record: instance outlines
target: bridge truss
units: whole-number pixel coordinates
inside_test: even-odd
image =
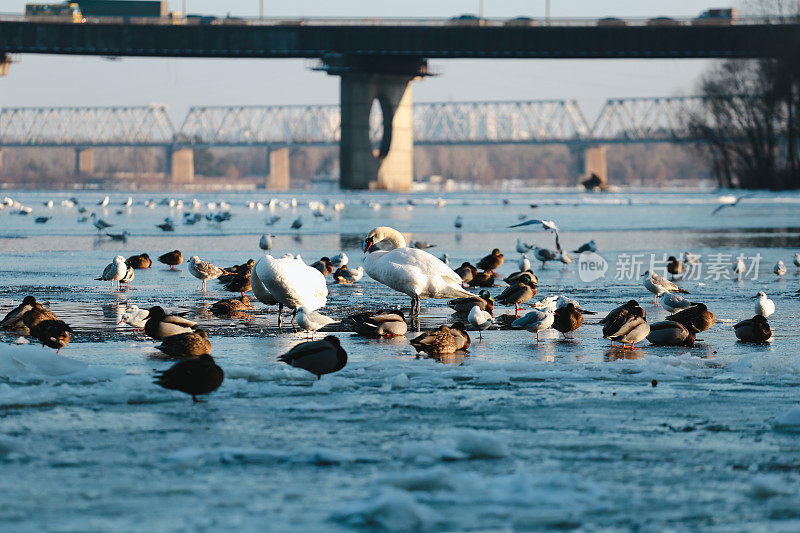
[[[176,128],[163,104],[134,107],[94,107],[0,108],[0,147],[209,146],[295,146],[336,145],[340,138],[340,113],[337,105],[297,106],[274,106],[192,107],[180,127]],[[668,98],[629,98],[608,100],[593,123],[589,122],[575,100],[553,100],[457,103],[419,103],[414,106],[414,136],[416,144],[439,145],[500,144],[579,144],[665,142],[689,142],[697,140],[688,124],[689,116],[702,116],[707,112],[701,97],[672,97]],[[380,135],[381,116],[378,112],[370,118],[373,139]]]

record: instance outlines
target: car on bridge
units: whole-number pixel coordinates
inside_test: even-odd
[[[461,26],[481,26],[485,25],[485,20],[473,14],[462,14],[462,15],[450,18],[449,20],[450,24]]]
[[[529,17],[524,16],[520,16],[509,20],[504,23],[504,26],[517,27],[531,27],[536,25],[536,20]]]
[[[736,8],[716,8],[714,9],[709,9],[700,14],[698,17],[692,20],[692,25],[734,25],[738,16]]]

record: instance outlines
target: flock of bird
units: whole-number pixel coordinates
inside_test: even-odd
[[[409,316],[417,326],[423,298],[446,299],[460,321],[421,333],[410,341],[417,353],[435,357],[468,350],[471,342],[467,324],[482,338],[482,331],[494,326],[528,330],[540,341],[540,333],[552,328],[565,337],[584,325],[584,315],[596,315],[565,295],[553,295],[534,302],[539,282],[526,253],[546,267],[547,262],[573,263],[574,259],[560,244],[559,229],[552,220],[527,220],[511,227],[537,226],[555,235],[555,250],[533,246],[517,238],[518,270],[502,278],[508,286],[493,299],[488,291],[501,277],[497,271],[505,262],[505,255],[497,248],[473,264],[466,262],[452,270],[447,254],[439,258],[425,250],[434,245],[419,241],[409,243],[395,228],[380,226],[370,231],[363,240],[364,266],[351,270],[346,252],[308,264],[298,255],[287,254],[277,258],[268,253],[274,247],[274,235],[263,234],[258,246],[266,252],[258,261],[251,259],[240,265],[220,267],[195,255],[187,259],[188,272],[202,282],[201,289],[206,292],[207,281],[218,279],[226,290],[241,296],[216,302],[210,306],[212,313],[229,316],[254,307],[246,292],[265,305],[278,307],[278,326],[282,331],[284,307],[292,311],[292,325],[312,337],[279,357],[279,361],[306,370],[318,377],[343,369],[348,356],[335,335],[314,341],[315,331],[341,321],[320,313],[328,298],[327,276],[340,284],[358,283],[364,275],[412,299]],[[689,301],[681,295],[690,293],[674,283],[700,259],[687,252],[680,257],[670,256],[667,268],[673,281],[649,271],[643,275],[643,286],[655,296],[654,303],[673,313],[664,320],[649,325],[644,308],[633,299],[612,310],[601,321],[603,338],[633,351],[642,340],[660,346],[692,346],[697,334],[715,325],[716,317],[703,303]],[[182,360],[154,377],[157,385],[191,394],[192,398],[215,391],[223,383],[224,373],[211,356],[211,344],[208,334],[194,321],[156,305],[146,309],[130,306],[121,320],[161,343],[157,348],[165,354]],[[43,345],[59,350],[70,342],[72,328],[30,295],[0,321],[0,328],[37,338]],[[385,308],[351,315],[340,319],[360,335],[375,338],[407,335],[408,319],[402,310]],[[773,336],[766,318],[776,311],[774,303],[761,291],[756,297],[755,315],[734,325],[735,337],[744,342],[766,342]],[[144,253],[126,258],[117,255],[96,280],[111,282],[113,291],[134,281],[135,270],[151,268],[153,261]],[[161,254],[156,260],[174,270],[185,261],[180,249]],[[597,244],[590,240],[571,253],[597,252]],[[514,306],[514,314],[494,315],[497,305]],[[99,232],[111,226],[92,213],[92,221]],[[787,272],[782,260],[773,269],[779,277]],[[742,276],[744,268],[737,261],[732,270]],[[457,217],[454,226],[459,229],[464,221]],[[794,263],[800,268],[800,254],[795,254]],[[520,316],[523,305],[533,309]],[[298,230],[303,222],[298,218],[293,225]],[[477,295],[467,289],[481,288]]]

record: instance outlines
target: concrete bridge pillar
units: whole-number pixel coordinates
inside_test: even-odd
[[[4,168],[3,163],[3,150],[4,149],[0,148],[0,175],[1,175]]]
[[[607,146],[594,146],[586,148],[584,158],[584,176],[589,179],[593,174],[600,178],[603,186],[607,185],[608,181],[606,150]]]
[[[171,181],[175,183],[186,183],[194,181],[194,173],[193,150],[190,148],[168,148],[167,154],[169,163],[169,169]]]
[[[90,176],[94,174],[95,168],[94,148],[76,148],[75,165],[75,176]]]
[[[340,186],[345,189],[379,189],[395,191],[405,191],[411,188],[413,181],[413,103],[411,82],[427,74],[427,65],[424,60],[372,57],[366,58],[338,57],[324,59],[324,69],[330,74],[341,76],[341,93]],[[374,101],[379,105],[383,121],[380,143],[377,149],[373,148],[370,136],[370,116]]]
[[[265,185],[268,190],[288,190],[290,187],[290,172],[289,149],[285,147],[276,149],[268,149],[268,170]]]

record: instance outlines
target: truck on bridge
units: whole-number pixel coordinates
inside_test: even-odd
[[[164,0],[80,0],[49,4],[37,3],[26,4],[25,12],[26,18],[38,18],[45,17],[71,21],[76,23],[85,22],[86,17],[122,17],[126,18],[165,17],[171,16],[169,9],[169,2]]]

